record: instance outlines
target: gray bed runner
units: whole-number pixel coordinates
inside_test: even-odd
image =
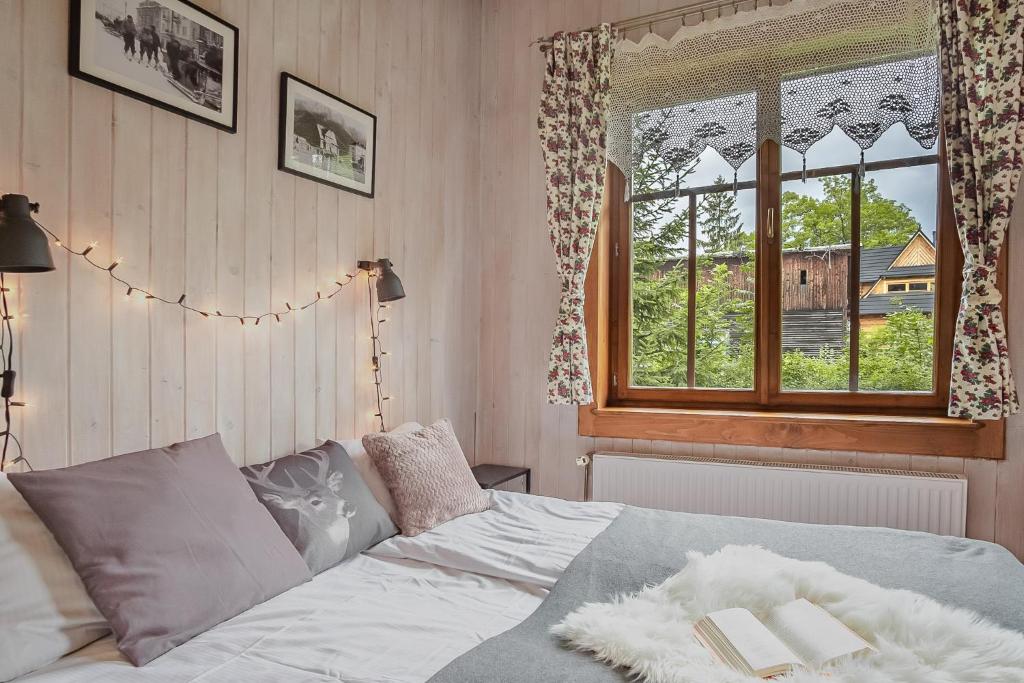
[[[778,554],[795,559],[823,561],[846,574],[862,578],[883,587],[908,589],[931,597],[944,604],[968,608],[1008,628],[1024,632],[1024,566],[1002,547],[984,542],[885,529],[796,524],[783,522],[667,512],[628,507],[574,559],[542,605],[520,625],[487,641],[462,656],[431,678],[429,683],[532,683],[555,682],[620,683],[628,679],[622,672],[566,648],[547,630],[584,602],[603,602],[615,595],[660,582],[683,567],[687,551],[713,552],[726,545],[759,545]]]

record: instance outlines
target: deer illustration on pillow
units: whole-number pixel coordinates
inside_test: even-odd
[[[308,460],[314,468],[301,468],[302,472],[313,480],[309,485],[298,484],[290,471],[283,469],[283,478],[287,480],[286,484],[271,480],[271,475],[280,461],[276,461],[260,469],[250,469],[246,476],[257,489],[257,495],[267,504],[285,510],[291,510],[297,513],[294,544],[311,567],[319,566],[326,557],[337,557],[344,554],[348,544],[350,532],[349,520],[356,512],[356,508],[342,497],[343,472],[330,469],[330,455],[324,451],[316,450],[295,456]]]

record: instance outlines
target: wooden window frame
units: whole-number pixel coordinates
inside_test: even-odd
[[[953,337],[961,285],[962,254],[957,237],[942,143],[939,154],[912,158],[913,163],[936,163],[938,171],[936,298],[933,316],[936,331],[932,392],[896,393],[864,391],[781,391],[781,269],[782,247],[777,225],[770,231],[764,227],[781,214],[781,182],[801,175],[782,172],[779,144],[767,140],[757,152],[757,180],[737,184],[740,189],[758,188],[756,241],[755,376],[752,390],[631,387],[627,381],[630,358],[631,208],[625,198],[626,180],[617,167],[608,166],[602,216],[587,281],[586,316],[596,402],[579,410],[579,433],[589,436],[825,449],[991,458],[1004,458],[1004,421],[979,422],[946,416]],[[857,321],[859,310],[859,233],[851,241],[850,318]],[[855,165],[808,170],[807,178],[852,172],[858,180]],[[905,166],[906,159],[866,163],[866,172]],[[856,377],[859,334],[851,334],[851,377]],[[679,192],[690,197],[691,207],[710,187]],[[691,210],[690,252],[694,246],[696,212]],[[693,348],[689,348],[688,384],[693,384]],[[688,268],[691,291],[697,268]],[[691,295],[689,320],[695,319]],[[853,201],[852,211],[859,212],[859,201]]]

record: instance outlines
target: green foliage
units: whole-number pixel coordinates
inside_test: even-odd
[[[790,351],[782,354],[782,387],[786,390],[846,390],[849,385],[849,344],[847,343],[842,351],[823,349],[818,355],[806,354],[801,351]]]
[[[745,230],[732,191],[703,195],[697,206],[701,235],[698,243],[695,336],[695,386],[709,388],[750,388],[754,378],[754,235]],[[632,383],[641,387],[687,387],[687,341],[688,307],[686,254],[690,228],[686,200],[667,199],[633,203]],[[932,381],[932,323],[929,315],[907,308],[888,316],[886,325],[861,334],[860,385],[863,390],[930,390]],[[787,191],[782,197],[783,229],[787,248],[849,243],[850,181],[844,177],[823,178],[825,196],[822,200]],[[642,194],[673,189],[692,173],[698,162],[667,158],[660,152],[668,134],[663,113],[653,112],[638,116],[635,149],[640,162],[634,169],[633,191]],[[920,227],[906,206],[882,196],[871,179],[862,186],[862,239],[865,247],[905,244]],[[782,385],[789,390],[844,390],[848,388],[849,345],[844,350],[825,350],[817,355],[789,351],[782,356]],[[745,253],[751,256],[733,262],[733,273],[726,263],[716,263],[708,254]],[[720,176],[715,183],[727,184]]]
[[[754,373],[754,301],[752,296],[744,298],[731,281],[729,268],[725,263],[712,264],[710,259],[698,258],[699,282],[696,298],[695,369],[695,386],[709,388],[752,388]],[[753,275],[749,267],[741,268],[741,273],[752,285]]]
[[[736,198],[732,192],[719,192],[703,195],[698,204],[698,219],[702,235],[699,246],[703,252],[711,254],[736,252],[748,246],[743,237],[750,237],[749,247],[753,247],[753,234],[745,235],[743,231],[742,218],[736,207]],[[719,175],[713,183],[719,185],[725,184],[726,179]]]
[[[918,310],[904,307],[886,316],[885,324],[861,333],[859,360],[859,389],[866,391],[930,391],[933,385],[932,364],[934,339],[932,317]],[[785,390],[847,390],[849,385],[849,339],[842,350],[823,349],[819,355],[810,355],[796,350],[784,353],[782,359],[782,385]]]
[[[803,248],[850,243],[851,182],[848,176],[831,176],[821,179],[825,196],[821,199],[788,191],[783,193],[781,207],[784,248]],[[882,196],[873,179],[866,179],[861,187],[861,243],[864,248],[904,245],[921,227],[907,206]]]
[[[918,310],[905,307],[886,316],[885,325],[862,334],[859,357],[860,385],[861,390],[888,391],[931,391],[933,384],[933,364],[934,324],[932,318]]]

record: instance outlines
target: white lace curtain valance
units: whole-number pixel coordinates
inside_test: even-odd
[[[608,139],[608,158],[629,178],[639,155],[653,152],[633,144],[638,139],[650,140],[650,127],[659,126],[658,156],[681,169],[709,147],[716,150],[735,170],[752,157],[763,141],[771,139],[802,154],[838,126],[864,150],[872,146],[892,124],[903,123],[912,137],[927,149],[934,146],[938,132],[939,84],[937,56],[937,12],[934,0],[796,0],[784,6],[744,12],[681,28],[670,41],[649,33],[641,42],[620,41],[612,63]]]

